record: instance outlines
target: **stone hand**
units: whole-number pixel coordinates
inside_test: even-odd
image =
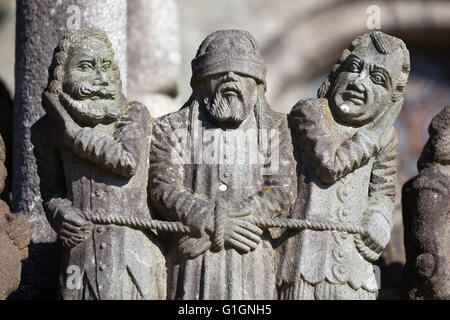
[[[193,259],[207,251],[211,247],[211,242],[208,236],[204,235],[200,237],[194,237],[189,235],[182,237],[179,241],[179,248],[180,252],[188,258]]]
[[[252,223],[244,219],[240,218],[227,218],[227,219],[224,231],[224,239],[225,243],[243,253],[247,253],[256,249],[261,240],[261,236],[264,231]]]
[[[93,223],[84,219],[79,211],[72,207],[67,206],[60,209],[61,215],[61,224],[59,232],[59,236],[64,246],[69,249],[74,247],[85,240],[91,234],[93,227]]]
[[[380,148],[385,147],[389,142],[392,137],[393,132],[394,128],[393,126],[395,121],[400,113],[404,98],[401,98],[376,119],[372,122],[374,132],[378,140],[378,144]]]
[[[366,221],[364,226],[367,233],[367,237],[363,237],[364,244],[372,250],[379,252],[386,247],[390,239],[390,233],[391,229],[388,223],[384,217],[375,212],[370,215]]]
[[[42,105],[45,110],[47,114],[53,121],[57,128],[64,136],[64,142],[69,143],[74,139],[80,128],[74,121],[65,109],[58,98],[53,94],[49,92],[45,92],[42,97]],[[63,98],[64,93],[61,93],[61,99],[65,100]]]

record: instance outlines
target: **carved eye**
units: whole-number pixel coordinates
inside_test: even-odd
[[[374,83],[377,84],[381,85],[386,87],[387,84],[385,75],[383,73],[379,72],[374,72],[371,74],[371,78]]]
[[[107,61],[103,63],[101,67],[103,68],[101,69],[105,71],[108,70],[111,66],[111,62]]]
[[[348,64],[347,70],[350,72],[355,73],[359,73],[361,68],[361,65],[359,61],[355,59],[351,59]]]
[[[88,71],[92,70],[92,64],[88,62],[83,62],[78,65],[79,70],[84,71]]]

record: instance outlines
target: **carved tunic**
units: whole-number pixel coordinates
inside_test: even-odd
[[[204,164],[196,164],[196,160],[191,161],[193,154],[197,154],[192,147],[196,145],[191,143],[202,129],[203,136],[212,130],[220,130],[209,121],[196,102],[194,102],[177,112],[163,117],[155,124],[151,157],[151,172],[150,176],[152,198],[162,218],[167,220],[184,221],[191,219],[209,219],[215,215],[215,200],[239,207],[247,206],[254,209],[253,214],[268,217],[286,214],[295,194],[295,169],[290,137],[285,117],[267,109],[264,117],[268,119],[266,128],[279,135],[279,140],[271,154],[279,154],[279,168],[271,175],[261,175],[262,164],[249,165],[249,162],[228,164],[225,157],[230,153],[223,154],[224,163]],[[227,248],[218,252],[208,251],[194,259],[187,259],[176,252],[169,254],[169,262],[172,266],[169,293],[171,298],[192,299],[275,299],[275,285],[274,254],[270,241],[270,235],[266,230],[256,250],[247,254],[242,254],[232,248]],[[213,139],[200,142],[204,155],[220,153],[220,143],[215,145]],[[257,135],[255,115],[252,113],[238,129],[253,129],[253,133]],[[187,133],[187,142],[177,138],[172,132],[180,129],[185,129]],[[220,132],[226,137],[222,141],[227,145],[227,137],[237,129]],[[270,167],[270,159],[266,155],[265,164]],[[172,248],[176,251],[176,243]]]
[[[396,145],[397,137],[393,130],[389,144],[378,151],[375,143],[361,131],[355,133],[354,129],[339,128],[337,123],[332,124],[330,114],[321,115],[317,106],[324,101],[318,100],[295,106],[291,114],[293,120],[294,134],[300,138],[296,143],[299,147],[299,175],[298,198],[291,211],[291,218],[330,222],[343,222],[362,227],[369,214],[382,215],[392,228],[393,201],[395,192],[395,177],[397,161]],[[331,231],[317,231],[305,230],[289,239],[284,246],[284,257],[280,272],[279,284],[282,288],[282,299],[340,299],[371,298],[360,289],[375,293],[378,289],[371,261],[366,261],[355,246],[354,235],[345,232]],[[302,287],[313,286],[321,284],[313,295]],[[348,290],[336,289],[335,285],[349,285]],[[306,285],[297,285],[305,280]],[[342,134],[335,134],[340,130]]]
[[[90,128],[81,128],[71,149],[58,143],[49,118],[44,117],[33,127],[33,140],[40,181],[41,192],[47,216],[54,229],[60,206],[72,205],[84,212],[98,212],[103,215],[113,214],[150,217],[147,201],[147,184],[149,163],[148,158],[150,142],[149,136],[151,124],[151,118],[145,106],[135,103],[131,103],[132,108],[115,123],[113,137]],[[97,225],[87,240],[70,250],[65,249],[62,260],[60,281],[62,298],[68,299],[165,299],[165,290],[166,274],[164,257],[161,252],[155,234],[113,225]],[[76,266],[81,269],[82,285],[76,288],[67,284],[74,269],[68,272],[69,266]]]

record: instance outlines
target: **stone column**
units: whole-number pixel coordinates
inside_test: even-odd
[[[29,258],[24,262],[22,284],[13,297],[28,298],[55,298],[59,263],[57,257],[56,236],[48,224],[41,205],[38,181],[30,136],[30,128],[44,113],[41,107],[41,95],[48,79],[48,68],[51,62],[52,54],[60,38],[69,29],[92,26],[105,30],[112,41],[121,72],[125,91],[126,85],[126,34],[127,4],[126,0],[43,0],[39,1],[17,0],[15,87],[13,173],[13,212],[23,212],[31,223],[31,243],[29,249]]]
[[[178,87],[179,71],[181,59],[180,50],[178,0],[133,0],[128,2],[128,67],[129,71],[128,84],[128,98],[144,103],[149,109],[154,118],[180,109],[174,99],[178,93]]]

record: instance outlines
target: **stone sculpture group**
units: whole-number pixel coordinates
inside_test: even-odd
[[[109,39],[102,30],[81,29],[68,32],[57,45],[49,71],[49,83],[42,96],[42,105],[47,113],[31,129],[44,209],[51,227],[58,233],[63,249],[59,286],[61,299],[376,299],[379,286],[372,267],[389,241],[393,220],[397,157],[397,134],[393,124],[401,109],[410,67],[408,50],[402,40],[377,31],[358,36],[343,53],[318,91],[318,99],[301,99],[287,116],[273,111],[266,100],[266,69],[256,41],[247,31],[223,30],[212,33],[202,42],[192,63],[191,96],[179,110],[154,120],[144,104],[127,100],[122,91],[119,71]],[[424,202],[436,190],[448,207],[448,133],[448,112],[444,112],[430,127],[432,155],[425,154],[420,164],[421,176],[403,191]],[[408,265],[426,279],[425,287],[408,291],[409,296],[430,292],[442,298],[449,289],[440,285],[448,275],[448,248],[436,238],[428,239],[427,224],[421,232],[415,234],[412,225],[407,236],[414,244],[408,252]],[[423,203],[407,211],[413,224],[428,218],[443,227],[449,211],[441,210],[432,217]],[[421,241],[435,244],[430,252],[422,250]],[[27,244],[24,240],[14,242],[21,251]],[[443,180],[439,183],[432,179],[437,175]]]

